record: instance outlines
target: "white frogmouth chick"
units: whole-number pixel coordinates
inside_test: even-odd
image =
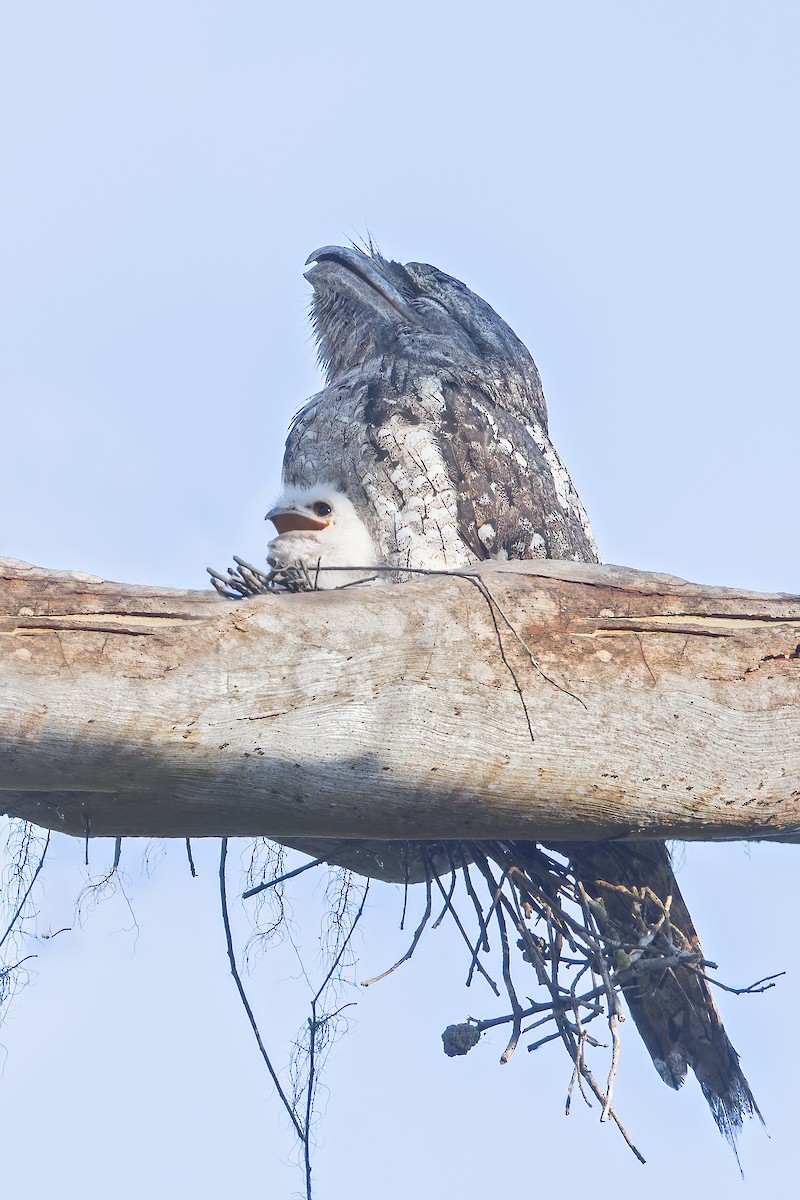
[[[273,523],[279,534],[269,542],[267,560],[272,569],[303,565],[313,579],[317,567],[369,567],[377,564],[378,560],[372,537],[349,499],[334,487],[322,482],[306,488],[286,488],[265,518]],[[321,589],[331,589],[368,578],[364,571],[320,571],[316,586]]]

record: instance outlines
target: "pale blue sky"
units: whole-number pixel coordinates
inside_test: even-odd
[[[318,385],[302,262],[316,246],[371,232],[389,257],[433,262],[485,296],[528,344],[542,372],[555,440],[585,501],[605,560],[760,590],[800,591],[796,554],[798,246],[799,9],[793,2],[609,3],[311,3],[37,0],[0,6],[0,395],[3,417],[0,554],[127,581],[205,587],[204,566],[264,554],[263,514],[276,489],[287,420]],[[616,1195],[763,1194],[796,1173],[794,1038],[799,962],[787,903],[797,872],[794,847],[689,846],[679,875],[707,949],[727,982],[742,983],[786,966],[790,976],[762,999],[722,997],[725,1019],[773,1136],[750,1129],[743,1140],[744,1185],[692,1082],[677,1096],[662,1086],[630,1031],[616,1096],[649,1165],[641,1168],[594,1111],[560,1115],[569,1072],[555,1048],[499,1068],[500,1038],[454,1063],[439,1051],[442,1027],[488,1005],[463,989],[464,957],[449,930],[436,931],[402,973],[360,995],[353,1032],[339,1044],[325,1080],[331,1093],[316,1161],[319,1200],[447,1196],[612,1183]],[[0,1037],[2,1177],[9,1194],[99,1197],[292,1195],[302,1178],[288,1162],[292,1143],[229,982],[215,900],[215,845],[197,848],[201,879],[191,882],[176,844],[149,878],[140,874],[141,847],[129,842],[124,851],[139,936],[121,899],[103,904],[79,930],[36,945],[38,978],[20,997]],[[261,964],[250,985],[278,1061],[304,1014],[293,961],[279,954]],[[365,976],[385,967],[403,947],[397,891],[377,888],[362,946]],[[82,850],[63,840],[48,873],[40,928],[71,924]],[[314,896],[299,888],[294,918],[314,948]]]

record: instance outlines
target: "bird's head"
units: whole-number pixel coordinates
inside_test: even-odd
[[[286,488],[265,517],[276,527],[277,535],[269,544],[269,561],[275,566],[295,566],[302,562],[310,570],[318,564],[324,567],[364,567],[376,564],[376,552],[371,535],[349,498],[329,483],[321,482],[309,487]],[[334,587],[353,581],[347,572],[335,571],[325,578],[319,586]]]
[[[313,287],[312,314],[321,359],[331,384],[354,369],[364,378],[373,373],[383,381],[394,373],[406,384],[409,378],[431,376],[466,382],[492,393],[497,403],[507,396],[513,409],[518,407],[532,414],[541,426],[546,429],[546,408],[538,372],[529,351],[488,303],[455,278],[424,262],[403,264],[385,259],[373,248],[369,254],[355,247],[326,246],[314,252],[307,262],[316,264],[305,275]]]
[[[305,489],[289,489],[282,494],[264,518],[274,524],[279,536],[294,533],[322,532],[334,527],[341,527],[354,512],[352,504],[343,495],[332,488],[317,487]]]

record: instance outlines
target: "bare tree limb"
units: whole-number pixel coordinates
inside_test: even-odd
[[[551,561],[491,564],[474,571],[480,581],[440,575],[399,585],[261,597],[229,603],[214,593],[120,585],[0,559],[0,810],[76,836],[270,836],[320,857],[341,839],[385,839],[385,855],[368,873],[403,881],[405,840],[513,838],[537,840],[774,838],[793,841],[800,835],[800,598],[702,586],[618,567]],[[337,859],[359,870],[358,842]]]

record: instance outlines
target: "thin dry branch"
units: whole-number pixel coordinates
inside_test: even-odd
[[[226,879],[226,867],[228,843],[227,839],[222,838],[221,845],[219,876],[221,911],[230,971],[249,1022],[260,1053],[269,1073],[279,1098],[300,1140],[304,1142],[307,1135],[284,1091],[263,1041],[259,1027],[244,988],[236,962],[228,910]]]

